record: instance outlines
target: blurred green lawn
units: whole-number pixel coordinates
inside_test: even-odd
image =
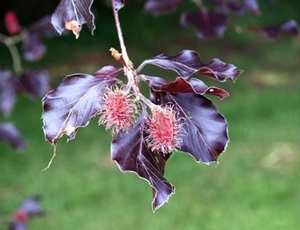
[[[144,59],[165,52],[174,55],[184,48],[197,50],[205,61],[218,57],[245,70],[236,83],[219,84],[213,80],[206,83],[221,86],[230,92],[231,97],[222,101],[212,98],[221,113],[227,118],[229,125],[230,143],[226,151],[219,159],[220,164],[208,166],[196,163],[188,154],[177,152],[167,164],[166,176],[170,182],[176,186],[176,192],[165,205],[154,214],[151,210],[152,191],[146,182],[131,173],[120,173],[117,166],[110,159],[110,142],[112,135],[97,125],[97,119],[93,119],[88,127],[79,131],[76,140],[67,143],[65,138],[59,141],[55,160],[50,169],[44,172],[41,171],[47,164],[52,154],[52,147],[44,141],[41,117],[41,101],[24,98],[19,99],[10,119],[0,117],[0,122],[11,120],[17,124],[28,141],[28,149],[22,154],[18,154],[5,144],[0,143],[0,218],[11,214],[26,197],[40,193],[43,197],[42,205],[48,213],[47,218],[34,220],[29,224],[31,230],[57,230],[136,229],[237,230],[266,230],[299,229],[300,219],[300,169],[299,165],[300,121],[300,74],[299,59],[300,43],[299,39],[283,39],[271,42],[257,35],[247,34],[237,34],[231,30],[221,39],[197,40],[192,29],[172,31],[171,27],[177,24],[175,15],[153,18],[140,12],[129,11],[131,17],[125,17],[123,22],[124,32],[130,54],[136,66]],[[48,53],[43,61],[25,65],[40,69],[48,68],[53,78],[53,86],[57,85],[65,75],[76,72],[93,72],[105,64],[116,64],[106,51],[112,46],[118,47],[110,13],[104,11],[99,13],[103,18],[99,25],[94,38],[85,32],[78,41],[71,36],[47,39]],[[147,68],[146,73],[168,77],[175,77],[173,73],[152,68]],[[9,57],[1,46],[1,62],[9,66]],[[135,20],[136,27],[128,26],[131,20]],[[5,229],[1,222],[0,229]],[[125,9],[121,16],[127,14]]]

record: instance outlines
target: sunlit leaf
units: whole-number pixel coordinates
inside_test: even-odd
[[[75,34],[76,38],[78,38],[83,24],[87,24],[88,27],[92,34],[95,29],[94,19],[94,15],[91,11],[91,7],[94,0],[61,0],[58,6],[52,16],[51,21],[56,30],[61,34],[65,30],[71,30]]]
[[[76,74],[68,76],[64,79],[57,89],[50,91],[43,100],[43,106],[44,110],[43,115],[43,121],[44,125],[43,128],[46,139],[52,144],[55,145],[58,138],[65,134],[71,139],[74,139],[79,127],[83,127],[87,126],[92,116],[96,116],[100,112],[102,107],[101,103],[103,98],[103,95],[107,88],[117,81],[116,77],[122,73],[122,69],[118,69],[112,66],[105,66],[96,73],[95,76],[86,74]]]
[[[121,171],[128,171],[136,173],[140,177],[144,179],[152,186],[154,194],[153,195],[152,207],[153,211],[154,211],[163,205],[169,198],[174,192],[174,188],[163,176],[164,172],[164,168],[167,160],[169,156],[158,155],[161,153],[155,153],[150,150],[147,146],[145,142],[145,124],[147,117],[144,113],[140,119],[132,129],[128,131],[118,133],[114,138],[112,142],[111,152],[112,158],[118,165]]]
[[[152,89],[153,90],[159,92],[180,93],[195,93],[201,95],[208,94],[217,96],[221,99],[223,99],[229,97],[229,93],[222,89],[215,87],[210,87],[206,86],[204,82],[196,78],[191,78],[187,80],[181,77],[176,78],[176,80],[172,82],[168,82],[164,79],[162,78],[143,75],[140,75],[141,79],[147,83]]]
[[[225,119],[217,110],[210,100],[200,95],[193,93],[178,94],[166,93],[152,91],[151,96],[152,101],[158,104],[166,105],[170,104],[174,106],[178,112],[179,121],[181,122],[186,133],[182,137],[182,145],[180,149],[181,150],[188,153],[194,157],[196,161],[202,162],[208,164],[213,162],[217,162],[218,156],[225,150],[228,143],[227,124]]]
[[[239,76],[242,71],[238,69],[234,65],[225,63],[219,59],[215,58],[207,64],[202,62],[198,53],[194,51],[190,50],[185,50],[175,56],[170,56],[167,54],[161,54],[157,56],[152,59],[149,59],[145,61],[138,67],[137,72],[139,72],[148,64],[154,65],[164,69],[172,70],[176,72],[181,76],[185,78],[189,78],[193,74],[197,73],[204,76],[212,78],[221,82],[223,82],[229,79],[234,81]]]

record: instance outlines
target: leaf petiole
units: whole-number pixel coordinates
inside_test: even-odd
[[[13,68],[16,74],[23,72],[21,57],[19,52],[16,46],[16,44],[24,40],[24,34],[17,35],[9,37],[6,36],[2,34],[0,34],[0,42],[1,42],[6,45],[9,51],[13,61]]]

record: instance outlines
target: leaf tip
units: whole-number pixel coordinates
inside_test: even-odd
[[[156,194],[154,198],[153,197],[152,206],[152,212],[154,213],[159,209],[165,204],[168,203],[169,200],[171,196],[175,194],[175,188],[171,183],[171,189],[172,189],[171,191],[164,200],[164,201],[158,204],[155,204],[155,202],[157,198],[157,191],[156,191],[154,187],[153,189],[155,190]]]

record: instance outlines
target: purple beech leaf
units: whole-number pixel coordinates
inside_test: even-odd
[[[75,74],[67,76],[58,87],[58,88],[49,92],[43,99],[43,106],[44,110],[43,115],[43,128],[46,139],[53,145],[56,145],[57,140],[64,134],[68,135],[69,140],[75,138],[78,128],[87,126],[91,118],[97,115],[101,111],[102,107],[101,103],[104,94],[107,88],[108,87],[117,82],[116,76],[122,73],[123,69],[119,69],[112,66],[106,66],[97,71],[96,76],[85,74]]]
[[[26,223],[22,222],[14,221],[12,222],[11,222],[9,226],[9,230],[28,230]]]
[[[257,0],[244,0],[244,3],[242,9],[243,7],[242,11],[250,11],[254,14],[258,16],[261,14]]]
[[[49,89],[50,87],[50,81],[49,76],[47,71],[39,71],[29,70],[31,71],[26,71],[21,74],[20,79],[21,84],[24,91],[25,92],[32,97],[35,98],[43,97]]]
[[[37,217],[44,216],[45,212],[41,209],[40,202],[40,197],[38,196],[34,196],[24,201],[20,208],[16,211],[14,215],[13,220],[10,224],[9,229],[12,230],[26,230],[27,228],[26,223],[27,225],[28,220],[32,218],[33,217]]]
[[[151,94],[151,99],[154,103],[159,104],[166,105],[170,104],[174,106],[178,112],[178,118],[187,134],[182,135],[182,147],[179,149],[192,155],[197,162],[201,162],[207,164],[217,161],[218,156],[225,150],[228,143],[227,122],[223,116],[219,113],[211,101],[203,96],[192,93],[180,94],[165,93],[152,91]]]
[[[16,77],[13,77],[10,71],[4,71],[0,70],[0,111],[2,111],[6,117],[7,116],[11,113],[11,112],[14,107],[16,99],[18,80]]]
[[[204,39],[207,37],[222,37],[226,29],[228,23],[228,19],[226,14],[220,11],[208,11],[202,10],[202,11],[183,13],[181,16],[181,25],[184,26],[193,26],[196,28],[197,32],[197,37],[200,39]]]
[[[190,50],[184,50],[175,56],[170,56],[167,54],[161,54],[153,58],[154,59],[149,59],[145,61],[138,67],[137,72],[139,72],[148,64],[154,65],[164,69],[172,70],[178,73],[181,77],[185,78],[189,78],[193,74],[197,73],[204,76],[212,78],[221,82],[224,82],[229,79],[234,81],[240,75],[242,71],[238,69],[232,64],[227,64],[216,58],[214,58],[210,63],[206,64],[202,62],[198,53],[194,51]]]
[[[46,46],[43,44],[41,36],[33,35],[32,36],[25,39],[22,44],[22,48],[24,59],[27,61],[36,61],[41,59],[44,55],[46,51]]]
[[[53,36],[58,35],[57,31],[56,31],[51,23],[51,17],[49,16],[45,16],[37,22],[30,26],[28,30],[27,31],[27,35],[25,39],[22,44],[23,55],[24,55],[25,60],[30,61],[35,61],[41,59],[44,55],[46,48],[42,41],[43,37],[49,36]]]
[[[266,26],[261,28],[259,27],[249,27],[248,30],[258,33],[260,33],[264,35],[266,37],[270,39],[276,39],[282,36],[291,36],[289,37],[295,36],[293,37],[299,36],[299,30],[297,22],[294,20],[289,20],[281,24],[277,25]]]
[[[242,15],[246,12],[249,11],[258,16],[261,14],[257,0],[210,0],[215,4],[220,5],[226,12],[229,11],[231,11],[239,14]]]
[[[45,213],[42,209],[40,204],[40,200],[41,200],[40,196],[36,195],[36,196],[31,197],[24,201],[24,202],[18,210],[18,212],[22,212],[26,214],[29,217],[44,216],[45,214]]]
[[[209,87],[205,85],[202,81],[196,78],[191,78],[188,80],[188,84],[192,87],[193,91],[193,92],[190,93],[195,93],[201,95],[207,94],[216,96],[220,98],[220,99],[224,99],[230,96],[230,95],[226,90],[216,87],[213,86]]]
[[[47,15],[42,18],[35,23],[30,26],[28,30],[28,33],[32,33],[39,34],[39,35],[44,37],[45,36],[53,36],[58,35],[57,31],[56,31],[51,22],[51,15]]]
[[[176,78],[176,80],[172,82],[168,82],[164,79],[162,78],[143,75],[140,75],[141,79],[147,83],[152,89],[153,90],[159,92],[180,93],[195,93],[201,95],[208,94],[218,96],[221,100],[230,96],[229,93],[222,89],[215,87],[209,87],[205,85],[205,83],[200,80],[196,78],[192,78],[188,80],[185,79],[181,77]]]
[[[169,155],[164,156],[159,153],[155,153],[150,150],[147,146],[145,142],[145,130],[147,115],[143,113],[139,120],[131,130],[124,132],[119,132],[114,138],[112,142],[111,150],[112,160],[115,160],[121,171],[126,172],[128,171],[136,173],[139,177],[144,179],[152,186],[153,190],[153,195],[152,208],[154,212],[163,205],[169,198],[174,192],[174,187],[163,177],[165,165]]]
[[[125,0],[115,0],[115,8],[117,11],[124,7],[125,3]]]
[[[26,144],[25,140],[21,137],[20,132],[17,128],[13,123],[0,123],[0,141],[2,141],[6,142],[12,146],[12,147],[18,151],[22,151],[25,150],[26,146]]]
[[[53,25],[60,35],[65,30],[71,30],[78,39],[81,29],[82,25],[86,23],[92,35],[95,29],[94,18],[93,12],[92,14],[91,10],[91,6],[94,0],[61,0],[58,6],[52,15],[51,21]]]
[[[243,71],[239,69],[235,66],[231,64],[224,63],[224,62],[217,58],[214,58],[214,59],[204,66],[199,69],[198,72],[199,73],[202,75],[206,76],[219,81],[222,82],[224,82],[228,80],[229,79],[233,81],[235,81],[237,78]]]
[[[176,10],[177,6],[183,2],[185,0],[146,0],[146,2],[144,6],[145,11],[150,12],[151,14],[156,16],[163,13],[167,13]]]

